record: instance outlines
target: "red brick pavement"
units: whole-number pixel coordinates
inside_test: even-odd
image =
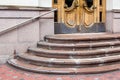
[[[120,80],[120,71],[116,71],[104,73],[98,74],[93,74],[79,75],[81,74],[77,75],[57,75],[53,74],[55,75],[46,74],[42,74],[29,72],[18,69],[16,69],[5,64],[6,65],[0,65],[0,80]]]

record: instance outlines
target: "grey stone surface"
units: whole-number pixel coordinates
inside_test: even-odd
[[[26,52],[28,47],[36,46],[37,42],[43,39],[44,36],[49,34],[50,35],[54,34],[54,20],[53,18],[49,19],[46,19],[47,18],[53,17],[53,13],[48,14],[50,15],[43,16],[46,18],[44,19],[40,19],[36,21],[24,26],[20,28],[18,28],[5,34],[1,36],[0,37],[0,64],[1,64],[5,63],[8,58],[8,56],[12,55],[14,52],[15,50],[17,53],[21,53]],[[45,12],[47,11],[31,10],[32,11],[28,10],[0,10],[0,31],[2,31],[15,25],[19,23],[29,19]]]
[[[5,64],[7,59],[8,59],[10,55],[0,55],[0,65],[3,64]]]

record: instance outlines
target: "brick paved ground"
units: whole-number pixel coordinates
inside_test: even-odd
[[[90,75],[91,74],[83,75],[79,75],[81,74],[77,75],[54,75],[46,74],[42,74],[27,72],[22,70],[16,69],[5,64],[6,65],[0,65],[0,80],[120,80],[120,71],[115,71],[106,73],[98,74],[92,74]]]

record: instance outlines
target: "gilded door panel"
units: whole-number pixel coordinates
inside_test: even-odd
[[[106,17],[105,13],[106,7],[105,8],[106,4],[106,0],[57,0],[58,3],[55,3],[55,5],[53,1],[53,6],[53,7],[58,9],[58,14],[57,19],[58,17],[58,23],[63,23],[67,26],[65,27],[71,28],[80,27],[82,24],[82,27],[84,27],[88,28],[97,23],[105,23],[105,17]],[[70,3],[70,5],[66,5],[68,4],[64,1],[70,1],[67,3]],[[72,1],[72,3],[69,2]]]
[[[65,23],[68,27],[73,28],[77,25],[77,21],[76,17],[77,19],[77,14],[75,10],[71,12],[65,12],[65,19],[64,17]]]
[[[92,27],[92,26],[95,22],[94,18],[95,20],[94,16],[95,18],[94,11],[95,13],[95,8],[94,1],[96,0],[84,0],[82,4],[83,4],[82,13],[81,17],[83,17],[82,20],[83,18],[83,23],[80,23],[85,27]]]
[[[90,26],[89,27],[94,24],[94,15],[91,13],[92,14],[84,13],[85,14],[84,17],[84,26],[86,27]]]
[[[65,2],[69,0],[65,0],[64,1],[64,21],[67,26],[71,28],[74,28],[77,24],[77,20],[79,19],[76,19],[80,17],[76,17],[80,14],[77,14],[77,13],[78,9],[77,11],[78,4],[79,6],[78,0],[70,0],[72,1],[71,5],[72,3],[71,7],[69,4],[65,4],[67,3]],[[71,1],[69,1],[69,2],[70,2]],[[69,7],[68,8],[68,6],[69,6]]]

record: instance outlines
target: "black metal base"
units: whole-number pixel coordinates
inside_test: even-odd
[[[63,34],[76,33],[92,33],[105,32],[106,31],[105,28],[105,24],[103,23],[95,23],[92,27],[88,28],[84,27],[85,26],[81,27],[80,28],[79,30],[79,26],[77,26],[74,28],[70,28],[65,25],[66,24],[60,23],[55,23],[55,34]]]

